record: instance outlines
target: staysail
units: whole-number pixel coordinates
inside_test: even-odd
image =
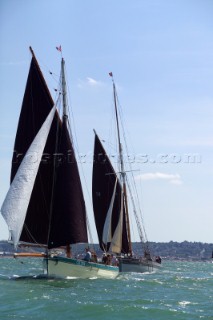
[[[123,224],[123,219],[124,215],[123,214],[124,210],[123,201],[123,194],[121,194],[121,205],[119,219],[118,223],[113,236],[112,241],[111,239],[110,249],[112,252],[120,254],[122,251],[122,242]]]
[[[94,154],[93,165],[93,176],[92,187],[93,205],[96,227],[98,235],[100,248],[105,251],[108,251],[110,247],[110,242],[107,243],[107,246],[103,241],[103,233],[106,232],[104,228],[110,207],[117,178],[115,171],[109,159],[97,134],[95,134]],[[129,245],[127,237],[126,225],[125,220],[125,208],[121,211],[122,207],[121,202],[121,195],[122,189],[119,181],[118,180],[116,187],[114,199],[114,204],[112,209],[111,218],[111,237],[113,238],[117,227],[120,221],[123,220],[122,226],[122,230],[120,229],[122,239],[121,252],[124,253],[129,253]],[[123,215],[121,220],[120,220],[120,214]]]
[[[47,118],[39,131],[33,141],[30,147],[26,153],[13,180],[9,190],[2,206],[1,212],[9,228],[11,234],[11,238],[13,242],[15,247],[17,247],[22,229],[34,184],[42,156],[43,152],[50,129],[55,112],[56,107],[53,107]]]
[[[111,228],[112,220],[112,213],[114,205],[116,190],[117,184],[117,180],[119,179],[116,179],[114,188],[112,196],[110,203],[110,204],[106,217],[104,225],[103,232],[102,240],[105,245],[107,245],[107,243],[112,241],[112,232]]]

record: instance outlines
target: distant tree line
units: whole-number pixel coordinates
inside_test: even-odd
[[[211,259],[213,250],[213,244],[198,242],[190,242],[186,241],[182,242],[177,242],[171,241],[169,242],[149,242],[149,247],[152,255],[160,256],[164,259],[168,259],[169,260],[173,259],[198,260],[207,260]],[[7,241],[0,241],[0,254],[7,253],[14,253],[14,249],[12,244]],[[133,253],[139,256],[143,255],[141,243],[136,241],[133,245]],[[73,253],[79,253],[84,252],[84,248],[89,245],[82,244],[77,246],[73,246]],[[89,246],[94,248],[98,255],[102,254],[98,244],[90,245]],[[30,248],[30,252],[31,251],[44,251],[44,248]],[[28,251],[29,248],[18,248],[17,252],[24,251]]]

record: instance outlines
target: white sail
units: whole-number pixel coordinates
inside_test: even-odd
[[[1,213],[5,220],[8,226],[15,249],[16,248],[22,231],[32,191],[35,181],[39,167],[41,159],[48,135],[50,130],[53,118],[55,113],[56,107],[54,106],[50,112],[30,146],[25,156],[22,161],[16,174],[12,182],[1,209]]]
[[[103,231],[102,238],[103,243],[107,244],[107,242],[111,242],[112,237],[111,232],[111,226],[112,214],[115,197],[117,184],[117,177],[115,183],[115,184],[112,197],[111,200],[109,208],[107,213],[105,222]]]
[[[119,220],[115,231],[113,237],[111,241],[110,250],[115,253],[121,253],[122,243],[123,224],[123,192],[122,190],[121,203],[121,207]]]

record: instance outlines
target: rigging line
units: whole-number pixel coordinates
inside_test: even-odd
[[[147,237],[145,225],[142,214],[141,213],[141,218],[143,230],[144,234],[145,234],[146,246],[145,250],[146,250],[152,254],[151,250],[152,251],[151,249],[150,251],[150,245]],[[142,195],[142,186],[141,179],[139,180],[140,186],[140,192]],[[139,208],[140,210],[140,207]]]
[[[119,145],[118,140],[116,123],[115,110],[114,99],[114,95],[112,91],[111,113],[111,123],[109,133],[109,140],[107,141],[115,141],[115,143],[112,143],[108,142],[107,145],[108,143],[107,153],[110,159],[112,160],[112,157],[113,159],[113,166],[115,170],[115,172],[120,172],[118,154],[119,156]],[[110,156],[112,154],[114,153],[114,157]],[[113,153],[112,152],[113,150]]]
[[[49,69],[48,68],[48,73],[54,78],[52,79],[57,79],[57,83],[58,81],[59,75],[53,72]]]
[[[141,214],[141,219],[144,232],[147,243],[147,248],[149,245],[148,237],[147,237],[145,225],[142,213]],[[142,184],[141,179],[139,180],[140,186],[140,192],[142,195]],[[139,197],[138,200],[139,202]],[[140,206],[139,209],[140,211]]]
[[[138,192],[135,181],[133,173],[131,167],[132,169],[131,163],[128,163],[129,166],[131,170],[130,172],[132,177],[132,186],[134,190],[134,194],[135,192],[137,202],[138,210],[140,214],[141,224],[140,222],[140,227],[142,227],[145,240],[148,241],[147,238],[147,236],[144,225],[144,222],[141,210],[140,205],[139,199]],[[132,195],[132,200],[134,207],[135,205],[134,198]],[[126,140],[125,141],[125,145],[127,149],[127,147]],[[139,217],[138,218],[139,220]]]
[[[112,155],[111,151],[108,150],[112,150],[114,153],[118,150],[117,149],[113,143],[112,144],[109,140],[105,140],[103,139],[101,140],[100,140],[104,146],[107,146],[107,153],[109,156],[110,158],[111,153]],[[111,137],[110,140],[112,139]]]
[[[116,132],[116,128],[115,113],[114,100],[113,91],[112,93],[111,110],[111,122],[109,133],[109,137],[108,141],[113,141],[115,140],[114,137],[116,137],[116,139],[115,143],[113,144],[108,142],[108,155],[110,155],[112,151],[115,152],[115,156],[113,160],[114,160],[116,156],[116,170],[114,171],[118,171],[117,159],[118,149],[117,136]],[[115,167],[115,164],[114,165]]]
[[[118,109],[119,115],[121,122],[122,129],[125,142],[126,140],[127,142],[127,136],[126,131],[128,134],[128,139],[129,139],[131,143],[131,148],[133,149],[133,153],[134,155],[134,150],[133,146],[134,148],[131,138],[131,136],[127,127],[125,118],[122,106],[119,101],[119,98],[117,94],[118,105]],[[124,129],[125,127],[125,131]]]
[[[58,77],[57,79],[58,75],[57,77],[52,75],[50,72],[49,70],[49,72],[51,75],[52,80],[56,83],[58,83]]]
[[[127,130],[125,125],[125,130],[124,128],[124,124],[125,120],[122,110],[122,108],[119,102],[119,114],[121,122],[121,123],[123,134],[125,145],[125,147],[127,155],[128,156],[129,152],[127,144],[126,132]],[[132,169],[132,164],[131,166],[130,162],[127,162],[129,167],[130,167],[130,171],[134,171]],[[126,158],[128,159],[128,157]]]
[[[136,198],[138,205],[138,210],[140,215],[138,215],[137,211],[136,211],[138,218],[138,219],[140,223],[140,227],[142,228],[145,241],[148,242],[148,239],[145,227],[144,218],[143,220],[142,212],[140,206],[139,200],[138,193],[137,189],[135,185],[135,182],[133,182],[134,189],[136,197]],[[132,178],[133,181],[134,179],[134,177],[132,173],[131,172]],[[133,197],[133,202],[135,207],[134,199]],[[139,219],[140,216],[140,221]]]
[[[141,223],[143,231],[144,236],[146,241],[148,241],[147,234],[146,235],[145,225],[142,213],[139,199],[138,192],[136,185],[134,176],[132,172],[131,173],[132,179],[132,183],[133,187],[136,197],[138,209],[140,216]],[[131,168],[131,164],[129,164],[130,166]],[[134,198],[133,199],[134,201]]]
[[[51,75],[51,79],[56,83],[58,83],[58,78],[60,77],[57,73],[50,71],[49,65],[48,67],[43,60],[38,56],[39,64],[39,66],[43,72],[43,73],[47,75],[48,73],[48,76]]]
[[[51,71],[49,66],[47,66],[43,60],[38,56],[39,65],[44,72],[48,73],[57,77],[57,80],[60,76],[60,75],[56,73]]]
[[[129,184],[129,180],[127,179],[128,190],[129,190],[130,197],[132,201],[133,210],[136,222],[139,232],[140,239],[143,245],[144,244],[146,243],[146,240],[144,236],[141,224],[139,220],[139,219],[136,208],[135,207],[134,202],[133,195],[131,191],[131,188]]]
[[[32,240],[38,247],[43,248],[43,245],[37,242],[36,240],[28,228],[26,224],[25,223],[24,227],[26,231],[26,232],[28,235]]]
[[[110,155],[118,152],[117,147],[118,149],[117,137],[116,133],[115,135],[116,129],[115,113],[114,110],[115,110],[113,97],[113,93],[112,92],[111,110],[111,118],[109,122],[110,126],[109,124],[108,137],[107,139],[102,139],[101,142],[103,143],[107,143],[105,144],[106,148],[106,152],[109,156],[110,159]],[[115,136],[116,138],[116,144],[114,141],[113,143],[111,142],[115,140]],[[115,158],[114,156],[113,158]]]

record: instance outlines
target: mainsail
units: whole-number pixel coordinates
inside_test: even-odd
[[[48,241],[48,233],[50,220],[49,211],[49,205],[51,200],[54,169],[53,158],[55,150],[57,134],[61,131],[61,122],[57,112],[56,111],[44,151],[43,156],[41,161],[28,208],[24,227],[19,241],[30,243],[37,243],[46,245]],[[23,101],[15,140],[11,172],[11,183],[17,171],[25,154],[37,133],[41,127],[47,116],[54,104],[47,86],[36,59],[34,55],[33,56],[31,62]]]
[[[125,253],[129,253],[129,245],[127,237],[125,210],[125,206],[123,206],[122,202],[122,191],[120,182],[115,180],[118,179],[114,169],[98,136],[95,134],[94,154],[93,165],[93,175],[92,188],[93,204],[96,227],[98,235],[100,248],[105,251],[108,251],[109,249],[116,230],[120,222],[122,221],[122,229],[120,229],[120,234],[122,242],[121,245],[120,252]],[[106,233],[106,228],[105,228],[109,210],[112,210],[111,215],[111,226],[108,227],[111,229],[111,236],[108,240],[112,239],[106,244],[104,243],[103,238]],[[115,195],[113,195],[115,186],[116,186]],[[113,207],[111,202],[114,197]],[[118,233],[115,237],[119,237]],[[122,218],[119,216],[122,215]]]
[[[70,138],[66,123],[64,120],[62,127],[62,131],[61,136],[58,142],[58,154],[62,156],[61,160],[56,165],[56,169],[55,184],[53,200],[53,208],[51,216],[50,232],[48,246],[50,248],[58,247],[67,244],[84,243],[88,243],[86,223],[86,210],[79,174],[76,160],[73,147]]]

